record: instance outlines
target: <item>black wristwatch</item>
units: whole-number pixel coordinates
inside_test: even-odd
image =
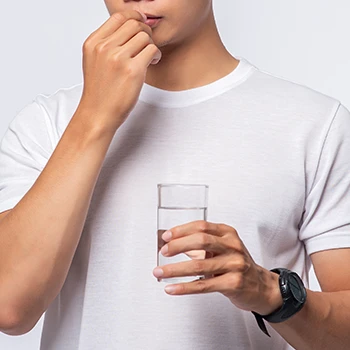
[[[296,273],[284,268],[277,268],[270,271],[279,274],[279,284],[281,293],[283,300],[283,305],[277,310],[268,315],[261,315],[255,312],[252,312],[254,315],[261,330],[270,337],[263,320],[264,319],[272,323],[277,323],[282,322],[288,319],[301,310],[305,303],[307,295],[305,287],[302,280]]]

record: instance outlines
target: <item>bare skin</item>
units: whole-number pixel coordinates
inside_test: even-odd
[[[218,80],[233,71],[240,62],[229,53],[222,42],[218,32],[214,17],[211,0],[191,0],[190,7],[188,0],[136,1],[112,0],[105,0],[107,8],[110,13],[128,9],[133,9],[141,12],[163,17],[157,26],[152,29],[152,39],[162,53],[162,58],[159,63],[148,68],[146,78],[146,83],[164,90],[175,91],[184,90],[202,86]]]
[[[78,243],[95,184],[104,158],[114,134],[125,120],[135,105],[143,82],[168,91],[177,91],[203,86],[224,77],[237,67],[238,62],[225,48],[219,37],[213,16],[211,0],[164,0],[160,1],[104,0],[112,17],[84,43],[84,92],[78,108],[48,163],[33,186],[19,203],[11,210],[0,214],[0,330],[11,335],[24,334],[32,328],[62,288]],[[205,250],[210,246],[221,252],[212,260],[201,262],[192,261],[186,266],[162,266],[160,271],[163,277],[205,274],[217,276],[205,281],[175,286],[167,293],[174,295],[223,291],[233,304],[242,309],[268,313],[278,308],[282,304],[276,276],[255,263],[233,227],[197,222],[172,229],[173,237],[163,237],[168,243],[162,251],[167,255],[194,250]],[[308,290],[308,300],[303,310],[288,321],[273,326],[285,339],[297,349],[347,349],[350,342],[349,334],[350,284],[348,270],[350,262],[350,249],[317,252],[311,257],[323,291],[319,293]],[[141,12],[163,17],[158,26],[151,30],[142,21]],[[129,92],[118,99],[114,98],[116,89]],[[159,268],[154,271],[155,277],[159,272]],[[261,294],[253,290],[266,291]],[[220,270],[220,264],[226,268]]]
[[[88,37],[83,44],[83,60],[84,82],[82,97],[76,110],[49,160],[33,185],[13,209],[0,214],[0,331],[10,335],[19,335],[30,331],[60,291],[64,283],[80,238],[95,185],[104,159],[113,136],[126,119],[137,102],[139,94],[145,80],[147,67],[158,62],[161,56],[159,49],[153,43],[151,37],[151,29],[144,23],[145,19],[139,12],[130,10],[114,14]],[[117,99],[114,91],[120,91]]]

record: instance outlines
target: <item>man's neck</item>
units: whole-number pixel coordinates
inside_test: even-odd
[[[231,73],[237,66],[239,62],[227,51],[221,40],[213,17],[210,17],[210,23],[205,25],[201,31],[196,35],[195,39],[189,40],[176,47],[167,46],[159,49],[162,51],[162,58],[157,65],[150,65],[147,70],[146,83],[150,85],[164,90],[177,91],[191,89],[209,84]]]

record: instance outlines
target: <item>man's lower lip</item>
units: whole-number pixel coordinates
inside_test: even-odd
[[[148,26],[153,27],[159,23],[162,18],[148,18],[145,22],[145,24],[150,25]]]

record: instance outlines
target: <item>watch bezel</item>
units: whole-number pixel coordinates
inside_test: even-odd
[[[270,337],[267,329],[264,323],[264,319],[272,323],[277,323],[282,322],[288,319],[294,315],[302,309],[305,303],[307,298],[307,294],[306,289],[302,280],[297,273],[284,268],[276,268],[269,271],[279,274],[279,285],[283,301],[283,304],[280,309],[277,310],[268,315],[261,315],[253,311],[252,312],[255,317],[259,327],[266,335]],[[289,285],[294,285],[290,279],[291,275],[297,282],[298,287],[300,290],[301,298],[296,297],[292,287],[291,289]]]
[[[304,284],[300,277],[294,272],[292,272],[288,274],[289,288],[290,292],[295,300],[299,303],[304,303],[306,300],[306,292]],[[299,289],[298,290],[300,293],[300,299],[298,295],[296,295],[294,288],[291,286],[295,286],[294,285],[291,280],[291,279],[295,280],[298,285]]]
[[[268,315],[262,315],[263,318],[269,322],[273,323],[277,323],[282,322],[288,319],[301,310],[304,305],[306,301],[306,290],[303,282],[301,278],[294,272],[284,268],[279,268],[271,270],[271,271],[279,274],[279,284],[283,302],[282,306],[279,309]],[[298,285],[301,296],[300,300],[296,296],[295,298],[295,293],[290,286],[291,281],[290,280],[291,275],[296,280]]]

